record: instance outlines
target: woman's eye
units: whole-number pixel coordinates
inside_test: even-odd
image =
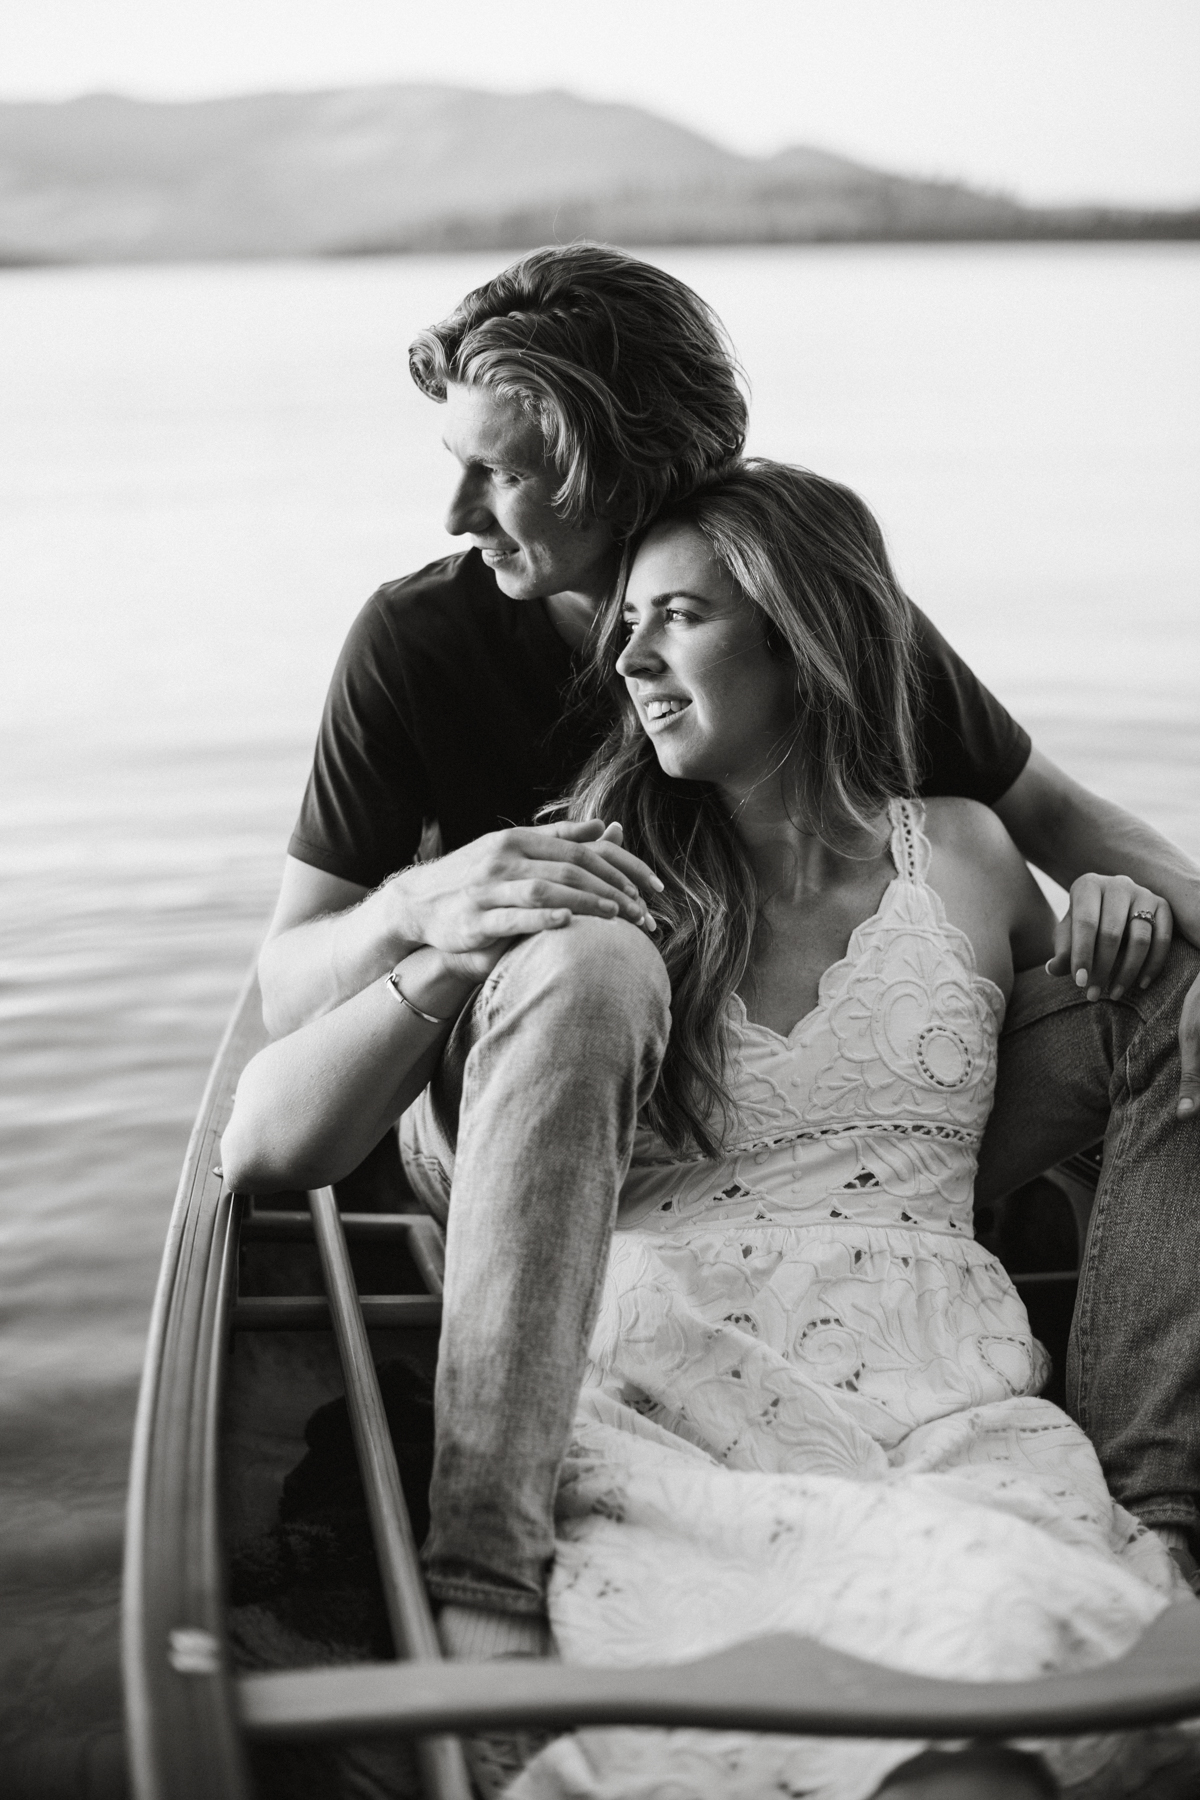
[[[687,623],[694,622],[695,615],[686,609],[678,607],[672,607],[665,610],[664,617],[669,620],[676,620]]]

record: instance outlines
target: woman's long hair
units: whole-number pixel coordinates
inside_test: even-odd
[[[802,469],[756,459],[671,506],[654,521],[694,525],[747,600],[764,614],[768,650],[795,670],[795,720],[778,749],[788,802],[798,823],[834,848],[854,854],[892,796],[914,793],[917,781],[914,722],[916,675],[912,608],[895,581],[878,524],[855,493]],[[714,786],[664,775],[615,666],[625,637],[621,615],[629,571],[640,540],[634,539],[625,555],[616,591],[598,623],[591,679],[611,690],[619,716],[565,801],[569,817],[621,823],[626,847],[649,863],[666,885],[654,908],[672,991],[672,1031],[660,1078],[647,1110],[647,1121],[676,1153],[718,1155],[730,1114],[726,1077],[726,1007],[747,968],[762,901],[749,857]]]

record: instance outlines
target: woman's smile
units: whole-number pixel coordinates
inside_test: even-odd
[[[667,726],[674,722],[691,703],[685,699],[656,697],[639,698],[635,695],[635,704],[638,704],[645,724],[653,731]]]

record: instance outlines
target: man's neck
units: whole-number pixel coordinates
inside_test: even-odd
[[[574,650],[581,648],[587,639],[598,608],[598,601],[591,595],[576,591],[549,596],[545,602],[550,619],[559,635]]]

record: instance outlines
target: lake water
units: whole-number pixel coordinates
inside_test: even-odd
[[[230,1001],[265,924],[333,656],[356,609],[376,584],[448,550],[439,525],[449,474],[436,411],[407,382],[408,338],[498,266],[491,256],[304,265],[11,272],[0,277],[0,606],[0,841],[6,903],[0,916],[0,1359],[0,1592],[0,1790],[11,1800],[119,1792],[116,1596],[129,1431],[154,1276],[189,1125]],[[731,330],[754,389],[753,449],[804,463],[857,485],[881,516],[907,587],[1054,758],[1200,854],[1200,246],[775,249],[673,253],[661,259],[712,300]]]

